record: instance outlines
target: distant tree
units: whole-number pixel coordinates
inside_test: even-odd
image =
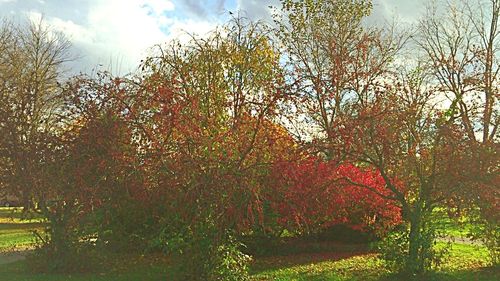
[[[59,84],[61,78],[64,63],[70,59],[69,52],[70,45],[68,40],[61,35],[45,27],[43,22],[18,25],[3,20],[0,30],[0,159],[2,165],[0,178],[4,188],[10,194],[20,199],[23,205],[29,209],[34,209],[36,204],[48,200],[45,183],[41,180],[44,164],[51,161],[50,154],[58,148],[58,136],[61,123],[59,116],[62,103]]]
[[[36,23],[16,24],[4,20],[0,28],[0,162],[0,179],[2,191],[20,200],[25,212],[39,212],[51,223],[46,233],[48,238],[38,235],[43,241],[51,241],[54,250],[62,256],[68,244],[66,233],[63,229],[61,219],[68,214],[58,208],[64,204],[57,203],[57,194],[58,178],[52,174],[53,168],[60,164],[64,156],[64,123],[62,119],[64,101],[61,95],[60,83],[62,79],[64,63],[71,59],[69,53],[70,43],[65,37],[49,28],[41,21]],[[73,202],[67,202],[69,206]]]
[[[449,172],[462,179],[457,184],[457,192],[449,201],[451,207],[479,209],[480,216],[489,226],[485,229],[492,229],[494,233],[498,231],[499,207],[497,199],[499,195],[498,186],[500,181],[498,168],[500,163],[499,146],[500,106],[499,101],[500,79],[500,31],[499,27],[500,1],[496,0],[486,1],[459,1],[447,3],[441,13],[437,13],[433,7],[429,7],[427,13],[420,22],[417,43],[423,52],[428,63],[424,66],[432,71],[436,90],[446,97],[451,105],[446,113],[450,122],[461,125],[467,134],[461,162],[465,164],[461,169]],[[486,243],[491,246],[493,260],[498,262],[499,256],[500,240],[497,235],[488,235],[492,238]]]
[[[330,159],[337,157],[329,149],[329,139],[333,137],[337,119],[349,115],[351,105],[355,103],[366,103],[371,93],[382,87],[379,80],[391,71],[391,64],[406,38],[396,34],[394,29],[371,28],[364,25],[363,21],[372,11],[372,2],[365,0],[332,0],[306,1],[284,0],[282,4],[282,10],[276,13],[275,20],[277,27],[276,36],[283,47],[285,67],[294,97],[293,103],[285,111],[291,111],[290,123],[297,132],[297,137],[307,140],[313,138],[316,142],[315,146]]]

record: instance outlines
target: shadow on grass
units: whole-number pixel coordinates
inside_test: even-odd
[[[445,264],[441,266],[439,270],[420,276],[407,276],[393,273],[383,260],[379,258],[377,254],[366,251],[303,253],[283,256],[265,257],[258,257],[252,267],[252,272],[256,280],[310,280],[314,281],[323,280],[350,280],[397,281],[401,280],[408,281],[450,281],[454,280],[489,281],[495,281],[500,280],[500,267],[487,267],[486,256],[484,249],[464,244],[456,244]]]
[[[274,256],[264,257],[257,257],[255,261],[252,266],[252,271],[257,272],[265,270],[274,270],[282,268],[286,268],[305,265],[314,264],[327,261],[337,261],[363,255],[370,254],[370,252],[366,251],[352,251],[348,252],[317,252],[313,253],[309,252],[294,254]]]
[[[96,281],[130,281],[137,280],[146,281],[169,280],[175,280],[176,273],[165,259],[166,258],[153,256],[144,257],[136,255],[125,255],[107,254],[106,258],[107,262],[103,265],[103,269],[97,272],[88,272],[67,274],[61,273],[38,273],[33,271],[25,260],[0,265],[0,280],[46,281],[64,281],[68,280],[81,281],[85,281],[89,280]]]
[[[348,243],[336,241],[320,241],[296,239],[288,239],[281,241],[267,244],[261,254],[254,255],[255,260],[251,266],[251,272],[257,280],[337,280],[335,276],[329,268],[333,263],[358,257],[375,256],[368,243]]]
[[[42,228],[47,225],[46,224],[41,222],[34,222],[18,223],[15,222],[11,223],[0,223],[0,231],[7,230],[13,230],[24,231],[22,230],[28,231],[34,229]]]

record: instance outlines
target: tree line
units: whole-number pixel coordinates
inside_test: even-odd
[[[402,271],[419,274],[431,268],[437,254],[433,244],[439,235],[432,214],[438,208],[446,208],[450,216],[473,216],[480,227],[478,235],[489,248],[493,263],[498,263],[499,110],[499,29],[500,0],[451,2],[445,7],[429,7],[414,30],[399,30],[395,24],[382,27],[368,26],[365,20],[374,8],[369,0],[282,0],[271,25],[236,16],[204,38],[194,36],[187,44],[176,41],[156,46],[152,55],[144,59],[135,74],[118,78],[104,71],[91,76],[82,74],[64,80],[62,71],[70,49],[69,41],[43,24],[17,25],[4,20],[0,29],[0,191],[20,199],[26,213],[39,213],[49,222],[46,231],[38,234],[42,267],[67,271],[81,266],[80,254],[96,246],[131,251],[160,250],[177,256],[185,278],[207,280],[245,280],[249,259],[240,242],[261,237],[278,237],[285,231],[297,236],[313,234],[337,224],[372,234],[386,240],[384,256]]]

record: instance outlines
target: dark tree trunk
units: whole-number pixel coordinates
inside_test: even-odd
[[[422,246],[422,228],[421,230],[422,218],[421,219],[422,212],[418,207],[415,211],[410,214],[410,223],[409,244],[408,261],[407,259],[406,270],[407,272],[413,274],[418,274],[423,272],[423,262],[420,254]]]

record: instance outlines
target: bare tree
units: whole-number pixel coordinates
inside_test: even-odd
[[[302,114],[307,125],[301,125],[297,127],[315,127],[315,138],[321,135],[325,141],[325,146],[328,146],[328,140],[335,135],[336,120],[345,116],[350,106],[355,103],[366,103],[370,97],[380,86],[380,78],[389,73],[391,64],[405,41],[405,37],[397,35],[394,28],[384,29],[371,28],[364,26],[363,21],[371,12],[372,6],[371,1],[358,0],[354,1],[345,0],[297,1],[287,0],[282,2],[283,7],[282,12],[276,16],[276,23],[278,27],[277,36],[282,44],[287,62],[286,68],[289,72],[289,80],[295,88],[294,94],[298,100],[292,107]],[[322,152],[329,154],[328,149],[322,148]]]
[[[498,27],[500,10],[500,1],[496,0],[479,1],[472,5],[470,1],[454,2],[448,2],[446,11],[442,14],[436,13],[435,7],[429,6],[427,13],[420,22],[420,31],[417,42],[427,57],[428,67],[432,70],[440,91],[449,97],[451,104],[448,114],[453,117],[451,121],[458,119],[466,129],[470,140],[485,144],[498,140],[498,128],[500,121],[498,98],[500,62],[499,58],[500,48],[500,31]]]
[[[70,45],[69,41],[60,34],[51,30],[41,21],[37,23],[17,24],[4,20],[0,28],[0,136],[0,163],[2,163],[0,182],[3,189],[22,200],[24,206],[33,206],[33,203],[41,200],[48,195],[43,185],[40,175],[44,162],[49,161],[47,153],[56,149],[55,139],[58,123],[58,113],[62,104],[62,100],[59,94],[59,81],[61,77],[63,64],[70,59],[69,51]]]
[[[420,30],[417,42],[425,54],[428,68],[434,76],[433,87],[443,96],[447,96],[451,104],[447,110],[448,124],[458,124],[465,130],[467,146],[462,148],[462,166],[459,173],[454,173],[462,179],[454,184],[455,196],[461,198],[452,203],[470,207],[473,213],[479,211],[479,222],[486,226],[481,238],[489,248],[492,260],[497,263],[499,254],[498,225],[498,215],[492,215],[498,208],[498,174],[500,146],[499,142],[500,108],[499,100],[500,80],[500,33],[499,26],[500,0],[479,0],[475,1],[447,1],[445,12],[438,14],[430,6],[427,13],[420,23]]]

